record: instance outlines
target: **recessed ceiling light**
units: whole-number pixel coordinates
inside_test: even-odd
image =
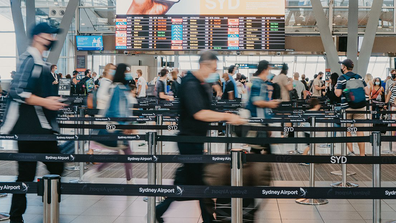
[[[84,26],[85,26],[85,23],[80,24]]]
[[[340,15],[335,16],[338,17],[338,18],[342,16]]]

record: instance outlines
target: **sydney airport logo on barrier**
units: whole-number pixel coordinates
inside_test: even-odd
[[[129,156],[127,157],[127,161],[132,162],[156,162],[158,161],[158,157],[154,155],[152,156]]]
[[[159,193],[165,195],[169,195],[173,194],[178,196],[182,196],[184,189],[179,186],[177,186],[173,188],[155,188],[143,187],[139,187],[139,193],[144,194],[148,193],[151,194],[157,194]]]
[[[262,195],[269,196],[274,195],[279,196],[283,196],[283,195],[287,196],[291,196],[296,197],[294,196],[305,197],[307,195],[307,191],[305,189],[301,188],[298,190],[269,190],[263,189],[262,191]]]
[[[389,191],[390,190],[385,190],[385,196],[396,196],[396,191],[395,190]]]
[[[0,185],[0,192],[2,191],[6,191],[10,192],[15,191],[27,192],[28,190],[28,186],[24,183],[20,183],[20,185],[7,185],[9,184]]]
[[[48,155],[47,157],[47,154],[44,158],[46,159],[44,160],[51,161],[74,161],[75,159],[76,158],[72,155],[58,155],[54,156]]]

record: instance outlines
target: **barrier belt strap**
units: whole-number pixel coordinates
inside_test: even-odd
[[[53,162],[90,162],[113,163],[231,163],[231,155],[90,155],[68,154],[53,154],[31,153],[0,153],[0,160],[13,161],[30,161]],[[246,154],[246,162],[257,162],[290,163],[311,163],[334,164],[396,164],[396,156],[372,156],[368,157],[350,156],[314,156],[292,155],[266,155]]]

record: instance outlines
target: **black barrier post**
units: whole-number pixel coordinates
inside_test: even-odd
[[[60,187],[61,189],[60,182],[60,176],[58,175],[46,175],[42,178],[44,185],[43,183],[44,188],[43,201],[43,223],[59,223],[59,204],[61,199],[60,198]]]
[[[147,206],[148,204],[147,213],[147,223],[154,223],[156,222],[155,215],[156,197],[148,197],[148,201]],[[148,132],[147,135],[148,143],[149,155],[155,156],[156,154],[157,140],[156,141],[157,133],[155,132]],[[156,185],[156,164],[154,163],[149,163],[148,166],[148,184],[151,185]]]
[[[302,198],[296,200],[296,203],[307,205],[320,205],[327,204],[328,202],[328,200],[324,199],[310,199]],[[315,187],[315,165],[314,163],[310,163],[309,166],[310,166],[309,175],[309,183],[310,187]],[[310,155],[314,156],[315,155],[316,145],[317,144],[311,143],[310,146]],[[311,128],[315,128],[316,126],[316,119],[317,118],[313,117],[311,119]],[[315,138],[315,131],[311,131],[310,133],[311,137]]]
[[[156,184],[158,185],[162,185],[162,163],[157,163],[156,166]],[[157,144],[156,150],[156,154],[154,155],[162,155],[163,151],[163,143],[165,142],[160,142],[158,146]],[[158,114],[156,118],[156,124],[159,126],[163,125],[163,116],[162,114]],[[163,135],[163,131],[161,130],[157,130],[157,135]],[[159,197],[159,201],[162,201],[162,198]]]
[[[73,171],[79,170],[79,167],[74,164],[73,166],[69,166],[64,169],[68,170]],[[79,154],[79,143],[78,141],[74,141],[75,149],[75,154]],[[78,106],[73,106],[74,112],[74,117],[78,118],[79,116],[78,110]],[[77,135],[79,134],[79,129],[77,128],[74,129],[74,134]],[[78,180],[70,180],[71,183],[80,181]],[[74,123],[76,126],[79,122],[78,121],[74,121]]]
[[[243,150],[241,149],[232,149],[231,152],[232,163],[231,168],[231,186],[243,186],[243,162],[242,158]],[[231,205],[231,213],[232,223],[242,223],[243,221],[243,199],[241,198],[232,198]]]
[[[359,186],[358,185],[354,183],[347,182],[347,178],[348,174],[347,169],[347,164],[345,163],[341,163],[341,171],[342,181],[340,182],[334,183],[330,185],[333,187],[354,188]],[[341,159],[347,156],[347,145],[346,143],[342,143],[341,146]],[[343,120],[346,120],[347,119],[346,112],[344,109],[340,111],[343,118]],[[346,137],[346,133],[344,130],[342,133],[343,138],[344,137]],[[343,123],[342,126],[346,128],[346,123]],[[350,173],[350,175],[357,174],[355,173]],[[337,174],[336,174],[334,175],[339,175]],[[333,171],[332,174],[334,173]]]
[[[232,137],[232,133],[231,132],[232,128],[231,124],[227,123],[226,124],[226,132],[225,136],[228,137]],[[227,154],[230,150],[231,152],[232,147],[232,143],[227,142],[226,145],[226,149],[225,153]]]
[[[373,132],[372,135],[372,139],[373,155],[376,156],[381,156],[381,132]],[[374,199],[373,202],[373,223],[380,223],[381,221],[381,200],[379,199]],[[381,187],[381,165],[379,164],[373,164],[373,187]]]
[[[84,162],[80,162],[79,165],[79,181],[81,182],[83,178],[84,172]],[[85,141],[79,141],[79,154],[81,154],[83,155],[85,151]],[[81,107],[80,110],[80,117],[85,117],[85,109]],[[80,134],[83,135],[85,135],[85,130],[81,128],[80,130]],[[78,124],[82,125],[85,123],[82,121]]]

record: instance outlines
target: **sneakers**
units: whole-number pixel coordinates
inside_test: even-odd
[[[356,156],[356,154],[352,151],[353,152],[348,152],[347,156]]]
[[[305,166],[309,166],[311,164],[307,163],[300,163],[300,165]]]
[[[0,221],[6,221],[10,219],[10,216],[8,214],[4,213],[0,213]]]
[[[6,197],[7,195],[7,193],[0,193],[0,199],[2,197]]]

